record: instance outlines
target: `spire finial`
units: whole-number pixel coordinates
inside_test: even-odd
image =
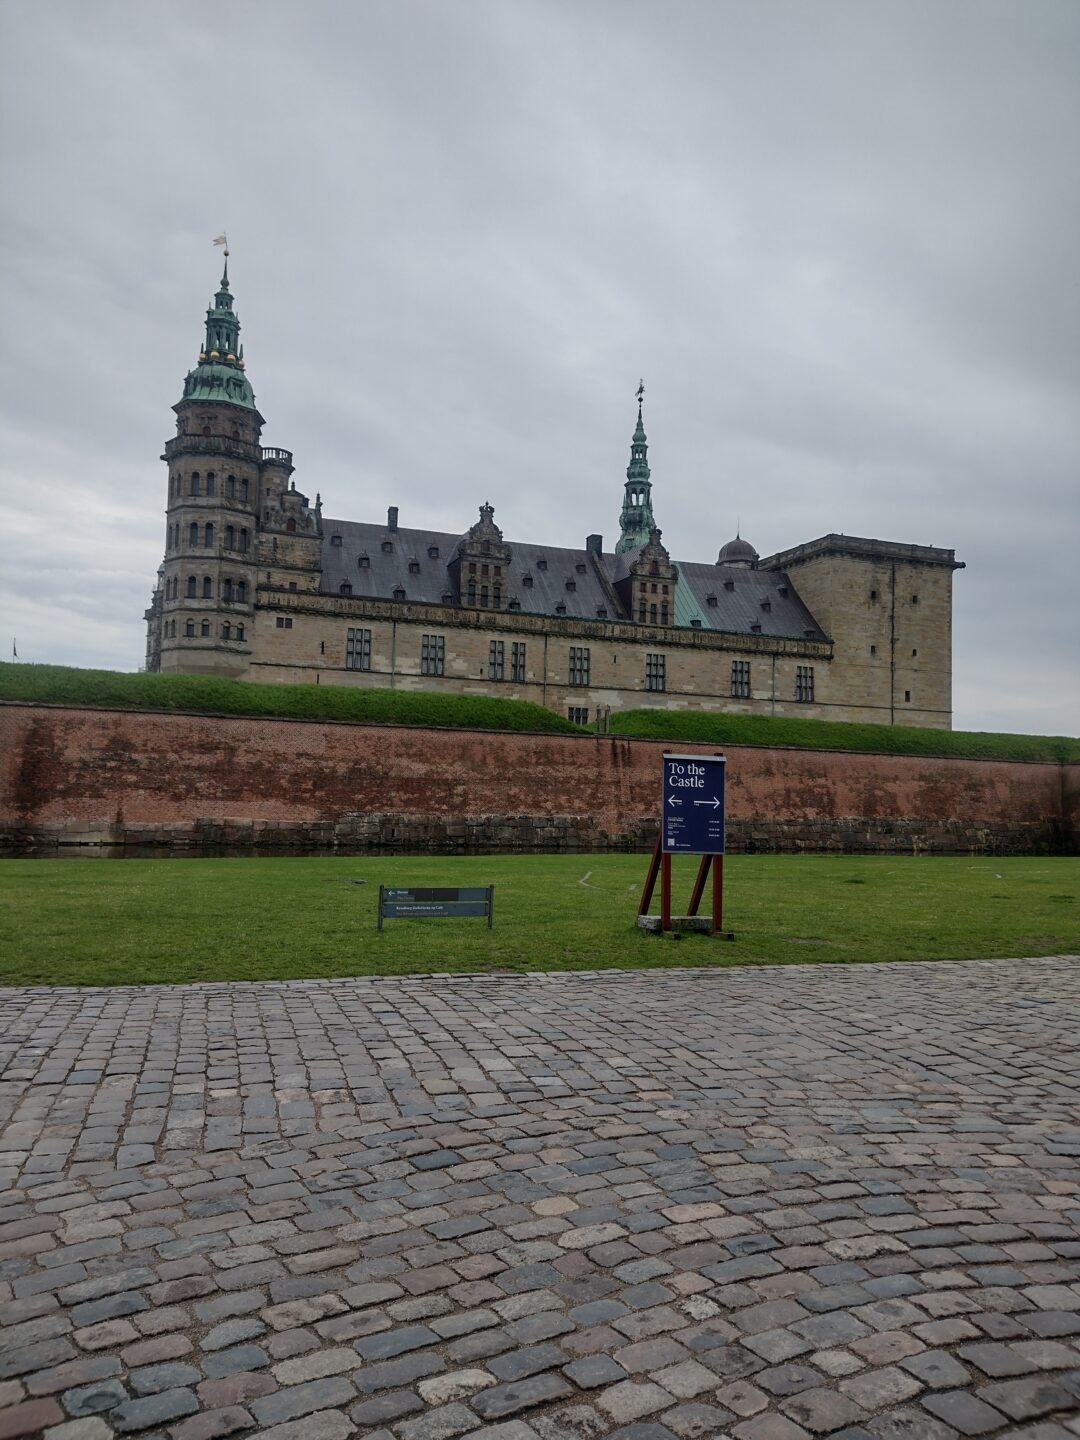
[[[227,289],[228,283],[228,276],[227,263],[230,252],[226,232],[223,231],[219,236],[214,238],[213,243],[215,247],[220,245],[224,247],[224,269],[222,281],[222,287]]]
[[[644,383],[643,379],[639,379],[639,385],[636,392],[636,397],[638,402],[639,422],[641,418],[643,399],[645,391]]]

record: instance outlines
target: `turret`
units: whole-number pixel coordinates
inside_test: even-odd
[[[147,662],[155,655],[160,670],[233,675],[246,674],[252,647],[259,515],[262,419],[246,372],[226,267],[211,307],[207,310],[203,342],[194,368],[185,377],[182,396],[174,408],[177,434],[166,443],[163,458],[168,467],[166,547],[159,602],[147,612],[148,628],[158,627],[157,639],[148,633]]]
[[[638,549],[648,543],[651,532],[656,528],[652,509],[650,471],[647,458],[648,448],[642,413],[644,384],[641,380],[636,395],[638,402],[637,424],[632,437],[630,462],[627,468],[623,504],[620,516],[620,538],[616,545],[616,555]]]

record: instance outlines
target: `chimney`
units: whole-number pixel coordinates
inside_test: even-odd
[[[398,527],[398,506],[388,506],[387,527],[389,531],[396,531]]]
[[[602,536],[598,534],[592,534],[587,537],[586,542],[586,551],[600,555],[602,552]]]

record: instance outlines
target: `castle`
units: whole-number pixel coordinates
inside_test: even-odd
[[[146,669],[263,681],[329,683],[487,694],[533,701],[589,725],[614,709],[649,706],[950,727],[952,573],[963,566],[949,549],[830,534],[764,559],[739,535],[722,546],[715,563],[672,561],[655,521],[640,386],[616,546],[609,552],[595,533],[577,548],[505,540],[489,503],[463,534],[400,525],[398,506],[390,507],[384,523],[330,519],[295,486],[291,452],[260,444],[263,424],[245,365],[226,269],[206,319],[204,343],[175,408],[177,433],[165,445],[168,491],[165,557],[147,615]]]

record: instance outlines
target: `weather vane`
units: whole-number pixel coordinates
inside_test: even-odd
[[[213,246],[224,246],[224,254],[226,258],[229,256],[229,250],[227,236],[225,232],[224,232],[213,240]]]
[[[639,379],[639,386],[636,392],[636,397],[638,400],[640,405],[643,399],[644,391],[644,383],[643,379]]]

